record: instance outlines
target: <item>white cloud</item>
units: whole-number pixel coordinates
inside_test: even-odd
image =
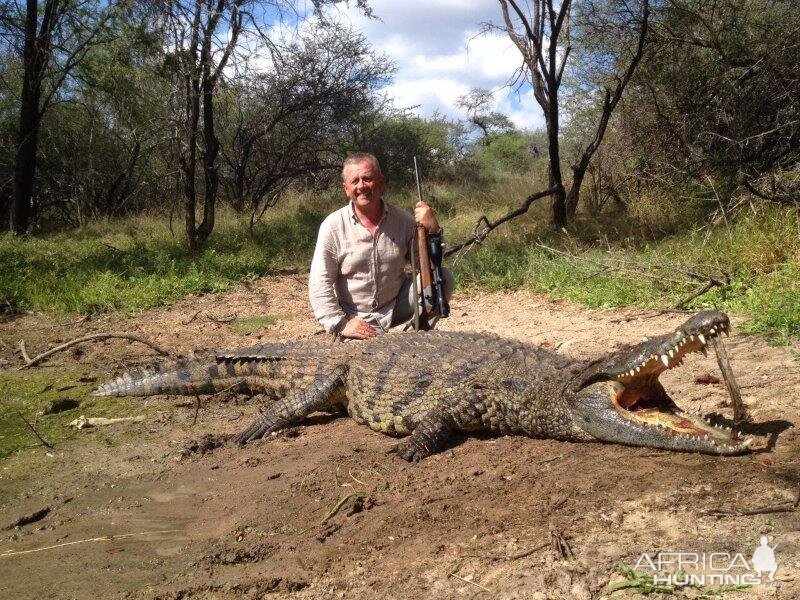
[[[543,125],[541,110],[529,92],[516,94],[506,86],[521,63],[521,58],[516,48],[503,33],[495,31],[481,33],[484,24],[502,18],[497,0],[371,0],[370,4],[377,18],[369,19],[359,12],[354,3],[349,6],[339,4],[329,10],[328,15],[351,24],[363,33],[375,49],[388,55],[398,66],[394,81],[386,90],[398,107],[411,108],[424,117],[437,111],[452,118],[465,118],[467,114],[456,106],[457,98],[476,86],[496,91],[496,110],[503,112],[520,128],[537,128]]]

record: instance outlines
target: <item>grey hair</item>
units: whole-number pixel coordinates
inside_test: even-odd
[[[365,152],[357,152],[355,153],[348,154],[343,163],[342,174],[344,178],[344,171],[348,166],[353,165],[360,164],[364,162],[371,162],[378,175],[383,176],[382,171],[378,159],[373,154]]]

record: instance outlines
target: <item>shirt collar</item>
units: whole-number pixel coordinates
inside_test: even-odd
[[[360,222],[354,210],[353,202],[354,201],[350,200],[347,205],[349,215],[352,222],[360,224]],[[386,201],[382,199],[382,203],[383,207],[382,217],[381,221],[389,214],[390,210],[390,205]]]

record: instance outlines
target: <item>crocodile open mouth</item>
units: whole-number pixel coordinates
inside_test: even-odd
[[[741,439],[740,434],[728,427],[712,424],[710,420],[700,415],[684,411],[672,399],[658,380],[663,372],[680,366],[687,355],[696,352],[707,354],[707,345],[722,333],[729,334],[729,322],[727,316],[717,311],[698,314],[671,333],[645,340],[640,344],[622,353],[624,358],[617,357],[604,365],[590,378],[595,382],[605,381],[610,386],[609,395],[614,410],[642,440],[673,440],[672,444],[658,444],[658,446],[724,454],[735,454],[745,452],[753,442],[752,438]]]

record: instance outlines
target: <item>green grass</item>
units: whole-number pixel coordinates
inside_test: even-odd
[[[595,308],[629,307],[660,308],[676,305],[705,283],[685,274],[692,272],[704,277],[727,273],[730,278],[730,285],[717,287],[688,303],[687,308],[715,308],[749,315],[746,331],[766,334],[777,343],[788,343],[791,338],[800,335],[800,267],[796,258],[800,253],[796,215],[790,210],[767,206],[757,215],[741,215],[728,226],[686,231],[660,236],[630,236],[630,223],[612,223],[599,236],[596,223],[575,223],[569,230],[555,233],[540,225],[547,220],[545,215],[523,217],[503,230],[496,230],[484,245],[465,254],[456,265],[457,280],[462,289],[481,287],[492,289],[527,289],[548,294],[553,299],[567,299]],[[551,252],[543,245],[564,253]]]
[[[20,449],[40,445],[39,440],[24,421],[31,423],[42,438],[57,448],[64,442],[82,434],[67,424],[81,415],[89,417],[115,417],[147,414],[156,409],[147,409],[142,402],[125,398],[92,398],[89,393],[97,384],[92,381],[79,381],[85,378],[85,373],[78,371],[27,370],[0,372],[0,458],[4,457]],[[40,415],[42,408],[55,401],[64,399],[74,400],[80,405],[75,408],[54,414]]]
[[[529,213],[495,230],[484,244],[460,256],[454,265],[459,288],[528,289],[596,308],[631,306],[647,308],[672,306],[704,283],[684,274],[690,270],[705,276],[724,272],[730,274],[730,285],[710,291],[688,305],[691,309],[712,307],[749,315],[746,331],[765,333],[780,344],[800,335],[800,242],[797,213],[787,208],[760,205],[755,215],[749,210],[727,216],[729,225],[701,226],[715,206],[692,195],[692,190],[678,190],[672,195],[645,195],[632,202],[626,215],[607,210],[590,219],[581,215],[567,230],[551,231],[548,200],[534,204]],[[114,222],[103,222],[73,231],[27,239],[0,236],[0,302],[25,309],[59,314],[120,311],[131,314],[156,306],[167,305],[191,294],[225,291],[238,282],[293,268],[307,270],[320,220],[343,202],[339,189],[322,193],[296,194],[268,213],[251,236],[246,219],[221,210],[208,247],[196,256],[188,255],[178,221],[172,237],[166,217],[145,215]],[[496,220],[541,185],[529,177],[499,174],[490,186],[427,185],[424,193],[437,210],[450,244],[469,236],[481,214]],[[256,332],[282,316],[267,315],[231,324],[240,333]],[[416,189],[389,190],[389,201],[409,209],[416,201]],[[568,256],[547,251],[541,244],[566,252]]]
[[[635,570],[624,563],[620,563],[618,570],[624,579],[606,587],[606,591],[610,596],[619,591],[625,590],[640,596],[647,596],[651,594],[658,594],[670,596],[683,595],[682,590],[689,589],[696,590],[692,597],[701,598],[711,598],[724,597],[733,594],[738,595],[739,592],[747,591],[750,587],[739,585],[731,585],[715,587],[706,587],[693,584],[679,585],[656,583],[653,576]],[[677,572],[682,580],[684,575]]]
[[[291,315],[268,315],[260,315],[244,318],[236,318],[231,324],[231,329],[235,332],[241,335],[247,335],[255,333],[269,326],[274,324],[279,320],[289,320],[293,318]]]
[[[188,254],[183,236],[171,237],[166,219],[155,217],[132,218],[118,223],[102,223],[74,231],[21,240],[6,236],[0,237],[0,300],[12,303],[21,309],[61,313],[85,313],[117,310],[134,313],[153,307],[169,304],[190,294],[224,291],[237,281],[268,275],[280,269],[299,267],[304,268],[313,249],[316,231],[324,213],[295,207],[287,207],[256,228],[252,237],[249,233],[246,220],[222,213],[208,248],[195,256]]]

